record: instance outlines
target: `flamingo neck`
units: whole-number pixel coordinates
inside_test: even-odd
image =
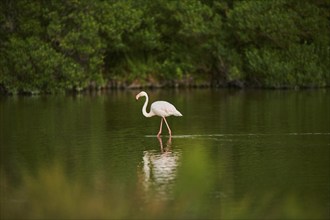
[[[144,104],[142,108],[142,112],[145,117],[152,117],[154,115],[150,110],[149,114],[146,110],[148,103],[149,100],[148,95],[145,95],[146,99]]]

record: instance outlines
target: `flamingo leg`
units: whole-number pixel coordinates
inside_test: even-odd
[[[163,119],[162,117],[160,125],[160,129],[157,135],[157,137],[159,137],[162,131],[162,125],[164,117]]]
[[[171,130],[164,116],[163,118],[167,126],[169,132],[170,138],[171,136]]]

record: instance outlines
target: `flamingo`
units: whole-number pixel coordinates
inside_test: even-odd
[[[136,100],[137,100],[141,97],[145,96],[146,98],[145,102],[142,108],[142,112],[145,117],[160,116],[161,118],[160,129],[157,135],[157,137],[159,137],[162,131],[162,125],[164,120],[166,124],[171,138],[172,133],[170,128],[167,122],[165,117],[172,116],[170,115],[178,116],[182,116],[182,115],[171,103],[164,101],[156,101],[151,104],[150,110],[149,114],[146,110],[148,103],[149,99],[147,93],[143,91],[140,92],[140,93],[136,95]]]

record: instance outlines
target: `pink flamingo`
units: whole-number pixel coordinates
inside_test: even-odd
[[[150,108],[150,112],[148,113],[146,110],[149,99],[147,93],[143,91],[140,92],[140,93],[136,95],[136,100],[137,100],[141,97],[145,96],[146,98],[145,102],[142,108],[142,112],[145,117],[151,117],[156,115],[161,117],[160,129],[157,135],[157,137],[159,137],[162,131],[162,127],[163,121],[164,120],[167,126],[169,133],[170,137],[171,135],[171,130],[165,118],[166,117],[173,115],[176,116],[182,116],[182,115],[173,105],[168,102],[164,101],[157,101],[152,103]]]

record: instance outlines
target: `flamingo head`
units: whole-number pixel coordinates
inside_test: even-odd
[[[136,100],[137,100],[141,97],[143,96],[147,96],[147,93],[143,91],[140,92],[140,93],[136,95]]]

